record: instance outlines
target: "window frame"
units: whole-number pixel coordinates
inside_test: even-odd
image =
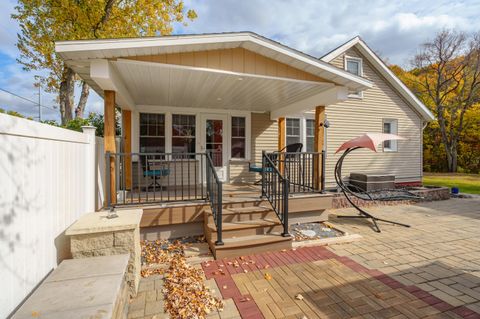
[[[248,142],[247,138],[248,132],[247,127],[248,127],[247,123],[248,121],[247,116],[239,115],[231,115],[229,119],[229,124],[230,124],[229,128],[230,132],[229,150],[230,152],[229,157],[231,161],[243,161],[247,159]],[[232,151],[233,141],[235,139],[241,139],[243,138],[244,139],[244,143],[245,147],[244,152],[244,157],[233,157]],[[233,119],[235,118],[243,118],[244,120],[244,128],[245,132],[243,137],[233,136]]]
[[[386,133],[384,129],[386,123],[390,124],[390,130],[391,132],[387,134],[393,134],[398,135],[398,119],[386,118],[388,119],[382,119],[382,133]],[[382,146],[383,152],[389,153],[394,152],[398,152],[398,141],[396,140],[389,140],[391,147],[385,147],[385,142],[382,143]]]
[[[147,138],[162,139],[163,137],[163,143],[164,153],[166,152],[167,144],[167,136],[166,132],[167,128],[167,123],[166,114],[164,113],[155,113],[143,112],[139,112],[138,122],[139,126],[139,137],[138,141],[139,149],[140,151],[142,146],[141,144],[142,138]],[[148,116],[152,115],[159,116],[163,116],[163,135],[150,135],[149,132],[149,128],[150,124],[147,119],[147,133],[146,135],[142,135],[142,115],[148,115]],[[158,129],[158,124],[156,124],[156,129]],[[152,153],[150,152],[141,152],[144,153]]]
[[[308,150],[308,138],[313,138],[313,145],[315,149],[315,119],[306,117],[305,120],[305,130],[304,128],[305,135],[304,139],[305,143],[305,151],[308,152],[312,152],[316,151],[314,149],[310,150]],[[310,121],[314,122],[313,123],[313,135],[308,135],[308,127],[307,123]]]
[[[299,131],[298,138],[298,142],[296,143],[300,143],[304,144],[303,134],[304,128],[302,124],[304,124],[301,122],[303,122],[301,117],[297,117],[293,116],[291,117],[289,117],[285,118],[285,141],[286,145],[290,145],[289,144],[287,141],[289,136],[291,137],[295,137],[298,135],[288,135],[288,121],[291,120],[298,120],[298,127]]]
[[[354,73],[349,72],[347,68],[348,61],[354,61],[358,62],[359,66],[359,74],[353,74],[357,76],[363,77],[363,59],[358,57],[351,56],[345,55],[344,58],[344,70],[352,74]],[[363,91],[360,91],[356,92],[349,92],[348,97],[350,98],[363,99]]]

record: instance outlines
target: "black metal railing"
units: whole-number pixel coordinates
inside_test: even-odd
[[[278,162],[278,153],[267,153],[263,150],[262,155],[262,197],[268,198],[267,199],[283,225],[283,236],[289,236],[288,215],[288,207],[289,185],[288,178],[284,177],[277,166]]]
[[[108,207],[120,205],[141,204],[193,200],[207,200],[206,188],[204,183],[205,177],[206,153],[116,153],[106,152],[105,156],[106,190],[106,203]]]
[[[278,168],[282,176],[288,179],[289,183],[289,193],[323,192],[325,185],[325,151],[320,152],[278,152],[270,153],[269,157],[274,165]],[[319,174],[315,174],[318,169]]]
[[[216,171],[213,158],[215,158],[215,154],[208,152],[206,154],[206,182],[207,198],[210,205],[213,217],[217,230],[217,241],[214,243],[217,245],[223,245],[222,236],[222,183],[219,178]]]

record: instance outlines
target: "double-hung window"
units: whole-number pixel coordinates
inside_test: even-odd
[[[345,70],[355,75],[359,76],[363,76],[363,69],[362,60],[361,58],[351,57],[346,56],[345,59]],[[349,97],[358,98],[362,98],[363,96],[363,92],[361,91],[350,91],[349,93]]]
[[[384,119],[383,122],[383,133],[392,134],[398,134],[398,121],[394,119]],[[383,148],[384,152],[394,152],[398,150],[397,141],[398,140],[388,140],[383,142]]]
[[[165,153],[165,114],[140,113],[140,153]]]
[[[172,153],[195,153],[196,137],[196,120],[195,115],[186,115],[172,114]]]
[[[246,117],[232,117],[231,128],[231,158],[240,159],[245,159],[246,155]]]
[[[314,136],[315,124],[315,120],[311,119],[306,119],[306,151],[309,152],[314,152]]]
[[[301,142],[301,140],[300,119],[296,118],[287,118],[286,121],[286,145],[288,145]]]

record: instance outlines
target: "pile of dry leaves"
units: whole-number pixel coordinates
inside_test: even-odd
[[[164,287],[163,291],[165,302],[164,308],[169,314],[171,318],[205,318],[207,314],[216,309],[223,309],[223,302],[219,299],[213,296],[211,291],[205,286],[203,281],[202,270],[193,267],[187,263],[185,255],[185,244],[180,241],[156,240],[154,241],[142,241],[142,277],[147,277],[151,275],[158,274],[164,275]]]
[[[187,263],[185,257],[180,255],[176,255],[171,258],[170,265],[164,276],[164,288],[165,308],[172,318],[205,318],[207,314],[216,309],[223,310],[223,302],[212,295],[210,290],[204,284],[201,270],[193,267]]]

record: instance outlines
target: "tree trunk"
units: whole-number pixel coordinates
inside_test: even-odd
[[[75,118],[83,118],[85,109],[89,94],[89,88],[88,84],[84,81],[82,81],[82,88],[80,98],[77,106],[75,110]]]
[[[75,74],[72,69],[65,66],[63,73],[59,91],[59,101],[61,117],[61,124],[64,125],[73,118],[74,91],[75,79]]]

